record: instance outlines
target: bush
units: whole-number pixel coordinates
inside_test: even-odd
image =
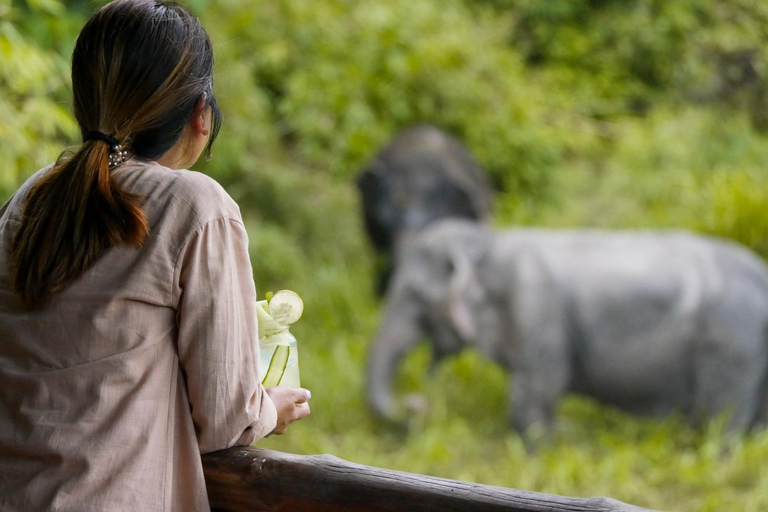
[[[538,196],[546,189],[548,170],[563,150],[564,142],[552,133],[542,92],[526,74],[520,58],[504,44],[512,24],[509,16],[491,16],[489,12],[475,17],[459,0],[427,0],[419,2],[396,0],[385,3],[369,0],[354,2],[341,0],[246,3],[234,0],[218,2],[207,13],[213,27],[227,27],[228,39],[222,50],[249,68],[256,86],[271,105],[269,124],[292,158],[307,167],[346,181],[399,130],[415,123],[432,122],[464,139],[499,185]],[[238,20],[230,29],[231,19]]]
[[[542,71],[555,87],[568,87],[584,113],[601,118],[613,118],[631,113],[643,114],[660,101],[722,103],[737,105],[750,111],[754,125],[764,132],[768,127],[768,52],[764,41],[768,30],[768,4],[746,0],[728,0],[717,2],[694,0],[667,2],[643,0],[629,2],[613,0],[466,0],[469,5],[491,5],[501,12],[512,14],[516,21],[510,35],[511,44],[522,53],[531,67]]]
[[[0,97],[0,160],[3,166],[0,176],[0,203],[4,202],[32,172],[52,162],[61,152],[64,147],[75,142],[78,133],[77,126],[68,111],[67,106],[70,102],[68,55],[46,48],[36,39],[32,38],[21,22],[24,16],[34,16],[40,28],[47,27],[53,32],[67,24],[68,16],[61,3],[54,0],[16,7],[12,4],[0,3],[0,82],[2,93]]]
[[[612,124],[612,139],[601,156],[581,155],[562,167],[553,180],[554,200],[546,203],[509,198],[498,203],[499,223],[506,224],[570,227],[688,229],[737,240],[768,259],[768,175],[762,169],[768,159],[768,138],[755,132],[747,114],[712,107],[656,108],[647,118],[628,118]]]

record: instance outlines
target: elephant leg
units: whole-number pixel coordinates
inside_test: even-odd
[[[550,323],[536,331],[537,336],[525,336],[519,363],[513,366],[511,382],[511,408],[513,425],[517,432],[523,436],[534,433],[549,434],[553,425],[557,406],[571,383],[570,351],[567,346],[567,340],[561,324]]]
[[[515,429],[522,437],[536,432],[545,434],[550,431],[554,423],[556,408],[566,391],[567,385],[566,372],[561,368],[540,368],[516,372],[511,380],[511,400],[512,422]]]
[[[571,348],[569,344],[569,334],[566,296],[559,283],[535,252],[517,256],[515,277],[511,286],[516,291],[508,306],[510,322],[507,337],[502,344],[502,357],[512,371],[511,409],[513,426],[522,436],[533,429],[539,429],[545,433],[551,429],[557,405],[571,383]]]
[[[763,349],[755,344],[755,338],[751,336],[732,336],[717,343],[709,343],[700,348],[695,368],[693,420],[697,422],[727,414],[728,419],[727,432],[741,432],[749,429],[758,418],[760,402],[763,398],[767,359]],[[762,333],[754,333],[760,340],[762,345]]]

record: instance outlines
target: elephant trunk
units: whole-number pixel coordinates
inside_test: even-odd
[[[396,293],[389,294],[384,319],[369,354],[367,379],[369,383],[367,387],[369,403],[375,415],[394,422],[398,419],[398,409],[393,393],[393,379],[399,363],[410,348],[418,342],[423,333],[417,309],[412,300],[399,298],[396,290],[391,290]]]

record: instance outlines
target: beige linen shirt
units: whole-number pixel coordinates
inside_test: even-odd
[[[128,162],[113,173],[125,190],[144,196],[150,234],[142,249],[120,247],[109,250],[83,276],[38,309],[26,310],[12,289],[8,250],[21,217],[24,198],[45,168],[32,177],[0,211],[0,512],[65,511],[93,512],[140,511],[209,511],[200,454],[237,445],[248,445],[270,432],[276,424],[276,412],[258,377],[258,348],[255,292],[246,234],[237,205],[213,179],[193,171],[167,169],[156,164]]]

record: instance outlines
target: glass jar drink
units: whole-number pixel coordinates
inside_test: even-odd
[[[300,387],[300,383],[297,342],[295,337],[289,332],[289,326],[299,318],[303,311],[303,304],[298,295],[291,291],[283,290],[275,294],[268,300],[258,301],[256,305],[258,321],[260,356],[259,371],[262,378],[262,382],[265,387],[281,386],[296,388]]]

